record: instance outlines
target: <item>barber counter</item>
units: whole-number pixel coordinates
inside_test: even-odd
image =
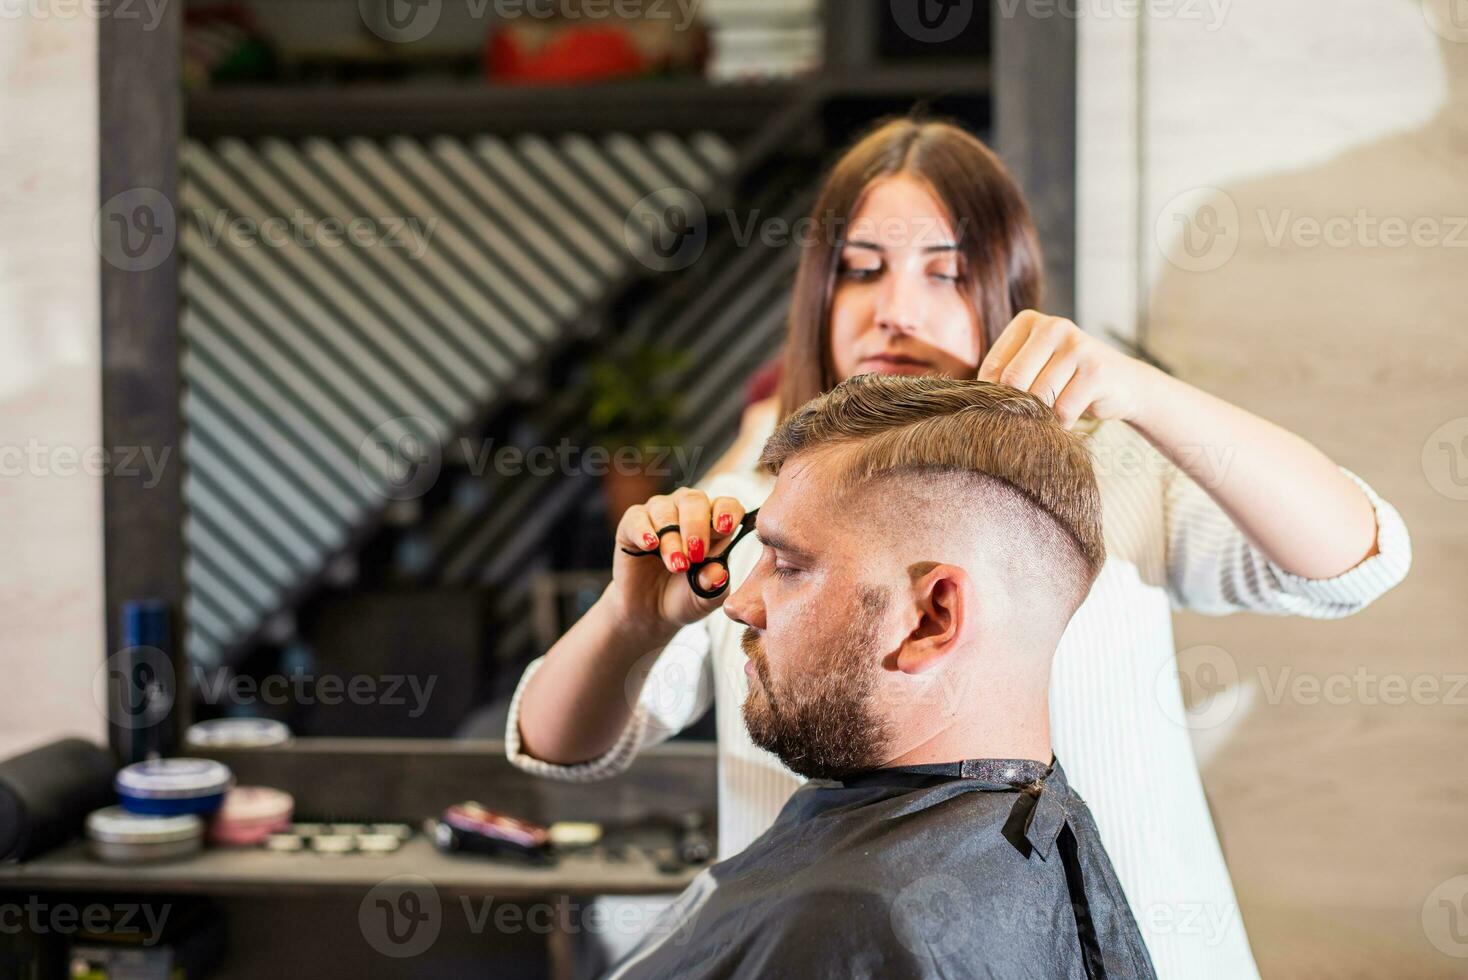
[[[413,834],[388,853],[321,853],[308,847],[294,852],[213,845],[193,856],[139,863],[103,863],[78,839],[27,860],[0,866],[0,976],[147,977],[248,977],[579,977],[595,975],[603,948],[627,944],[656,926],[658,903],[629,897],[676,895],[702,868],[678,843],[678,827],[704,826],[713,837],[716,792],[714,747],[700,742],[675,743],[647,750],[624,775],[598,783],[560,783],[536,779],[510,767],[496,741],[305,739],[280,747],[193,752],[228,765],[238,785],[275,787],[294,796],[296,822],[408,825]],[[428,838],[425,820],[466,799],[541,826],[570,820],[602,825],[602,839],[537,862],[511,856],[443,852]],[[111,967],[86,973],[84,931],[110,939]],[[600,902],[596,896],[630,896]],[[171,965],[157,951],[168,948]]]

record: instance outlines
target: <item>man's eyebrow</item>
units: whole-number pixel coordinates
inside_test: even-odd
[[[769,522],[756,518],[756,524],[755,533],[765,547],[769,547],[784,553],[791,557],[807,559],[813,559],[817,556],[812,552],[793,544],[778,531],[770,526]]]

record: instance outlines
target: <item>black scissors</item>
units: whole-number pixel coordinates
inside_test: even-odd
[[[754,529],[759,508],[755,508],[745,514],[731,541],[719,555],[711,556],[700,562],[691,565],[686,574],[690,588],[699,598],[712,599],[717,597],[726,590],[731,580],[728,558],[734,547]],[[698,574],[704,567],[715,564],[722,565],[725,573],[724,581],[712,590],[705,589],[698,583]],[[660,555],[660,549],[634,550],[623,547],[622,552],[635,557]],[[657,530],[659,540],[666,533],[679,530],[679,524],[671,524]]]

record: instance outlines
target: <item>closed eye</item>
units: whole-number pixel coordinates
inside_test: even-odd
[[[774,574],[779,577],[788,577],[798,573],[800,570],[791,566],[783,566],[776,564],[773,569]]]

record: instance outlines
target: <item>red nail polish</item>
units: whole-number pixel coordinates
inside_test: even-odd
[[[695,536],[688,539],[688,546],[689,558],[694,562],[702,561],[704,557],[704,544],[701,538]]]
[[[681,552],[675,552],[672,556],[671,560],[675,571],[682,572],[687,571],[690,566],[688,558]]]
[[[659,543],[658,538],[654,535],[650,533],[645,533],[643,540],[647,548],[656,548]]]
[[[718,517],[717,526],[719,532],[727,534],[732,528],[733,520],[731,515],[725,514]]]
[[[722,565],[716,573],[716,578],[711,584],[716,587],[724,584],[728,577],[728,573],[723,570]]]

